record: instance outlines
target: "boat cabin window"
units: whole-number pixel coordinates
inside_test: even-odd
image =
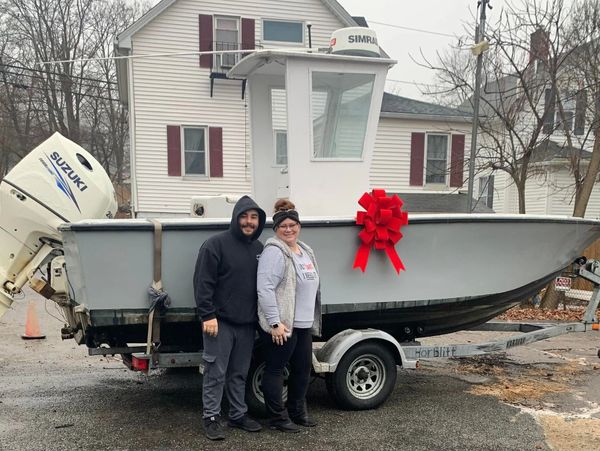
[[[427,157],[426,164],[426,184],[446,184],[449,150],[448,152],[449,137],[445,134],[427,134],[426,153]]]
[[[287,132],[284,130],[275,130],[275,148],[276,152],[275,159],[275,166],[287,166]]]
[[[184,173],[186,175],[206,175],[206,169],[207,147],[206,143],[207,133],[206,127],[182,127],[182,135],[183,157]]]
[[[273,164],[275,166],[287,166],[287,118],[286,95],[285,89],[275,88],[270,89],[271,101],[271,116],[273,131],[275,154]]]
[[[319,72],[312,72],[312,88],[311,103],[313,126],[313,160],[362,160],[364,143],[368,120],[375,77],[375,74],[362,74]]]

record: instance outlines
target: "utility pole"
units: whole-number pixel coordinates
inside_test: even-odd
[[[468,189],[467,212],[472,214],[473,206],[474,176],[479,116],[480,90],[483,53],[490,46],[484,39],[485,30],[486,12],[487,7],[492,8],[489,4],[490,0],[479,0],[477,4],[480,12],[479,23],[476,27],[475,34],[475,44],[471,50],[477,57],[473,110],[472,129],[469,164]]]

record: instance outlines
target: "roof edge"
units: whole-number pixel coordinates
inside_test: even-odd
[[[472,116],[461,116],[425,114],[410,113],[406,113],[388,112],[381,111],[379,116],[384,118],[407,119],[429,120],[440,121],[452,122],[465,123],[472,123]]]
[[[119,48],[131,49],[131,37],[142,28],[154,19],[170,6],[178,0],[162,0],[148,11],[140,18],[122,32],[117,35],[116,44]]]
[[[357,22],[351,16],[340,3],[335,0],[321,0],[322,3],[345,25],[349,27],[358,26]]]

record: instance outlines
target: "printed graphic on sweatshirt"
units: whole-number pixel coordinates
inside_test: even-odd
[[[314,267],[313,262],[307,263],[297,263],[297,267],[300,277],[304,280],[311,281],[317,279],[317,274]]]

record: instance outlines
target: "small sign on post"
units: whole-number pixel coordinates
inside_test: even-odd
[[[571,289],[571,285],[572,281],[570,277],[556,277],[555,282],[555,290],[558,291],[567,291]]]

